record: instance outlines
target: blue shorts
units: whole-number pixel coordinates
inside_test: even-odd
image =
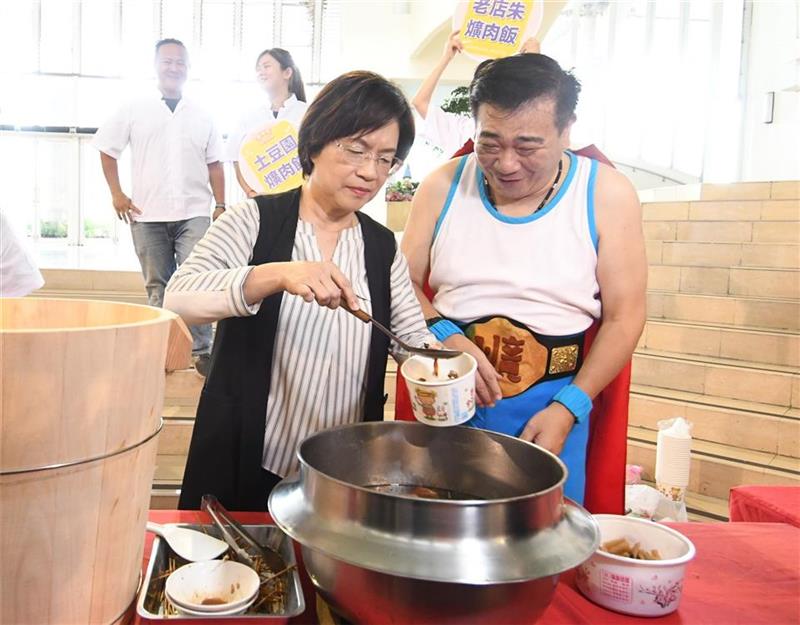
[[[563,387],[572,382],[574,375],[540,383],[518,395],[500,400],[493,408],[477,406],[475,416],[464,425],[519,437],[531,417],[549,404],[555,394]],[[589,428],[589,418],[582,423],[576,423],[569,434],[559,457],[567,465],[568,475],[564,490],[564,495],[582,505],[584,499],[586,456]]]

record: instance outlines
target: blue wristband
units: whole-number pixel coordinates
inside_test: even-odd
[[[592,409],[592,400],[583,390],[574,384],[570,384],[561,388],[555,395],[551,401],[560,403],[572,413],[577,423],[582,423],[586,421]]]
[[[462,330],[453,322],[447,319],[441,319],[429,327],[430,332],[435,336],[438,341],[443,341],[447,338],[456,334],[464,334]]]

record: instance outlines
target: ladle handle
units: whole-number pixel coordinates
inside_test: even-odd
[[[347,310],[360,320],[365,323],[369,323],[373,320],[370,315],[364,311],[360,309],[354,310],[347,308]]]

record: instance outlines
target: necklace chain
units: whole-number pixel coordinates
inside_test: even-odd
[[[562,173],[563,167],[562,159],[560,157],[556,176],[548,191],[538,206],[533,212],[532,214],[537,212],[544,207],[551,196],[559,181]],[[493,205],[495,203],[492,190],[488,183],[488,181],[484,174],[484,182],[489,193],[489,198]]]

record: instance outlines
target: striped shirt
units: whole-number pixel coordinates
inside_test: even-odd
[[[304,301],[301,297],[284,293],[278,320],[267,409],[262,466],[283,477],[297,469],[296,447],[308,435],[326,428],[360,421],[363,415],[371,328],[343,310],[334,310]],[[252,267],[248,266],[259,231],[259,210],[254,200],[247,200],[228,209],[213,225],[172,277],[166,289],[164,306],[178,313],[189,324],[207,323],[228,317],[255,315],[260,307],[260,302],[249,306],[244,299],[243,285]],[[391,329],[411,346],[434,342],[435,338],[428,331],[410,280],[406,261],[398,249],[391,267]],[[350,279],[355,294],[369,296],[361,228],[358,224],[341,232],[331,261]],[[292,261],[322,261],[312,225],[300,219],[298,223],[292,254]],[[371,302],[360,300],[360,306],[371,314]],[[396,345],[390,346],[396,358]]]

